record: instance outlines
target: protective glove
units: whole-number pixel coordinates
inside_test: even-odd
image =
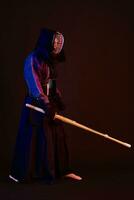
[[[64,111],[65,110],[65,106],[63,102],[61,96],[60,98],[59,94],[56,94],[53,98],[53,102],[54,102],[56,106],[59,111]]]
[[[56,111],[56,106],[54,104],[50,103],[45,103],[43,99],[39,99],[38,98],[37,103],[36,105],[41,108],[45,111],[44,118],[46,116],[49,120],[53,120],[56,112],[57,110]]]
[[[55,117],[56,110],[55,106],[50,104],[51,103],[48,103],[44,105],[45,116],[50,120],[54,120],[54,115]]]

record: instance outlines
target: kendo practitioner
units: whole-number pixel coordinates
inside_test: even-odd
[[[49,183],[53,182],[56,178],[65,177],[77,180],[83,179],[78,175],[74,174],[70,167],[69,154],[66,135],[64,129],[62,122],[55,119],[54,118],[55,113],[59,113],[65,109],[65,105],[63,104],[61,94],[57,87],[56,83],[57,75],[56,68],[57,64],[64,61],[65,57],[63,48],[64,40],[64,36],[59,32],[43,28],[41,31],[38,39],[34,49],[26,58],[24,64],[24,78],[26,82],[27,88],[27,94],[25,98],[21,114],[20,122],[19,127],[13,159],[9,176],[10,180],[21,183],[33,180],[41,179]],[[45,114],[39,112],[25,106],[27,103],[43,109],[45,112]]]

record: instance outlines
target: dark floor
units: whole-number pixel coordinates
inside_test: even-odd
[[[96,200],[123,200],[127,200],[134,199],[134,171],[127,169],[119,170],[112,169],[104,170],[93,169],[88,171],[85,166],[85,169],[81,169],[79,173],[83,176],[83,180],[79,182],[76,182],[68,180],[58,180],[55,184],[51,185],[45,185],[47,184],[37,182],[28,184],[14,184],[7,181],[6,176],[3,176],[0,181],[0,199],[3,200],[36,200],[34,199],[41,200],[61,199],[68,200],[72,199],[75,200],[87,200],[91,199]]]

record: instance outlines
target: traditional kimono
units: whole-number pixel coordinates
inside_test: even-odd
[[[49,67],[53,64],[49,62],[50,56],[50,51],[52,42],[55,32],[48,30],[43,30],[40,36],[35,49],[32,53],[29,54],[25,61],[24,66],[24,76],[28,89],[28,93],[24,101],[16,143],[14,155],[11,169],[10,174],[10,178],[18,182],[22,182],[32,178],[40,178],[50,181],[55,179],[66,174],[70,171],[69,162],[69,154],[67,144],[67,140],[63,125],[60,121],[56,120],[50,120],[43,114],[30,108],[26,107],[26,103],[34,105],[38,107],[43,108],[41,102],[48,103],[56,105],[55,99],[55,95],[61,96],[59,92],[56,85],[56,79],[53,72],[53,68]],[[42,53],[41,47],[45,51]]]

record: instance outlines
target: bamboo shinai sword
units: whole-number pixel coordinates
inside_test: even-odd
[[[61,121],[72,125],[80,128],[85,130],[96,134],[110,140],[120,144],[129,148],[131,148],[131,144],[129,144],[114,138],[106,134],[104,134],[88,127],[79,123],[75,121],[60,115],[56,114],[55,115],[54,119],[57,119]],[[45,111],[43,109],[36,106],[30,104],[26,104],[26,107],[28,107],[37,111],[45,114]]]

